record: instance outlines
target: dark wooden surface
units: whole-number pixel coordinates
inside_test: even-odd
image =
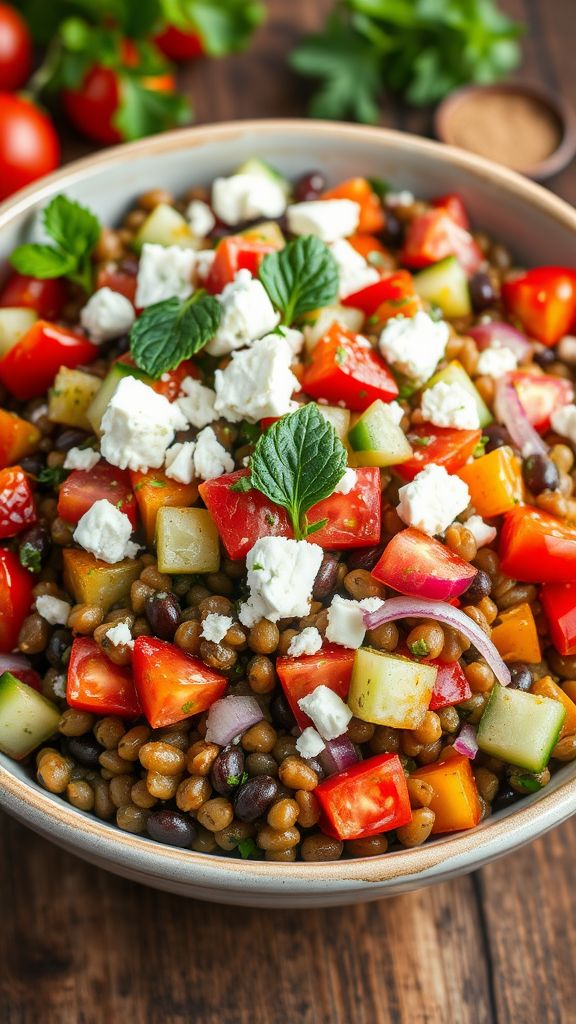
[[[529,847],[471,876],[415,894],[364,907],[302,913],[232,909],[186,901],[118,879],[63,853],[5,817],[0,817],[0,1021],[4,1024],[324,1024],[573,1024],[576,1020],[576,820]],[[319,23],[330,0],[269,0],[270,22],[259,34],[250,54],[190,69],[183,77],[201,122],[235,118],[299,115],[304,111],[305,91],[286,67],[284,56],[302,31]],[[576,32],[575,0],[506,0],[505,8],[528,23],[523,72],[576,99],[576,70],[573,43]],[[383,113],[383,123],[429,134],[430,116],[390,106]],[[566,198],[576,203],[576,172],[573,166],[549,184]],[[67,159],[89,151],[86,144],[71,136],[64,141]]]

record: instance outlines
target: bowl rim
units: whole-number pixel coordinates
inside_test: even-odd
[[[559,780],[551,789],[483,822],[471,831],[442,836],[429,845],[361,859],[289,864],[235,859],[173,848],[123,831],[116,826],[88,815],[13,773],[0,763],[0,805],[37,830],[88,857],[97,855],[104,863],[135,866],[151,879],[164,873],[158,865],[162,862],[172,877],[187,883],[209,881],[217,887],[234,888],[236,882],[293,892],[305,883],[338,887],[346,883],[391,883],[401,879],[407,888],[410,882],[424,884],[425,876],[437,877],[444,872],[472,869],[535,838],[576,812],[576,778]],[[79,159],[21,191],[0,205],[0,231],[14,220],[57,192],[101,169],[111,169],[133,158],[163,155],[170,152],[230,141],[250,133],[265,139],[279,133],[313,141],[320,136],[345,145],[346,141],[391,147],[397,154],[409,150],[467,171],[477,178],[491,180],[506,193],[513,193],[576,234],[576,211],[565,201],[513,171],[449,145],[389,129],[301,119],[268,119],[230,122],[182,129],[116,147]]]

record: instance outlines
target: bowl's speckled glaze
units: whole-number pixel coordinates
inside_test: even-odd
[[[93,207],[104,222],[116,222],[137,194],[161,185],[179,194],[194,184],[209,183],[215,175],[230,173],[236,165],[254,154],[267,159],[290,177],[320,167],[332,182],[357,174],[384,177],[397,189],[408,189],[421,196],[459,191],[476,225],[506,243],[523,263],[576,264],[576,212],[561,200],[521,177],[474,156],[426,140],[386,130],[310,121],[255,121],[188,129],[110,150],[71,165],[21,193],[0,207],[0,258],[4,264],[12,248],[36,231],[36,212],[57,192],[64,192]],[[490,818],[473,831],[441,838],[418,849],[405,850],[375,858],[315,864],[300,863],[291,865],[236,860],[173,849],[127,833],[83,813],[41,789],[21,767],[0,754],[0,803],[4,809],[40,834],[98,866],[159,889],[211,901],[265,907],[304,907],[342,905],[403,893],[467,872],[538,837],[576,812],[576,763],[562,768],[543,791]]]

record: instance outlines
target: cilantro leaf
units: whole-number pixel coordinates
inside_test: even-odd
[[[92,289],[93,274],[91,255],[100,235],[100,224],[96,216],[87,208],[63,195],[58,195],[44,209],[43,221],[46,232],[55,242],[54,246],[39,244],[25,244],[16,248],[10,258],[11,265],[20,273],[45,279],[65,276],[88,292]]]
[[[308,523],[306,514],[311,507],[331,494],[343,475],[347,464],[346,450],[332,426],[320,412],[316,403],[308,403],[271,426],[259,439],[250,461],[250,483],[276,504],[286,509],[290,517],[296,539],[302,539],[320,527]]]
[[[165,19],[185,31],[195,31],[200,35],[205,53],[210,56],[222,56],[245,48],[254,29],[263,22],[266,13],[264,4],[258,0],[161,0]]]
[[[265,256],[260,267],[259,276],[273,304],[283,312],[282,323],[291,324],[306,312],[328,305],[337,298],[339,283],[339,274],[337,265],[328,247],[315,236],[301,236],[278,251]]]
[[[221,319],[221,306],[213,296],[197,291],[189,299],[182,301],[177,298],[172,298],[147,307],[133,325],[130,334],[130,349],[137,366],[152,378],[158,378],[165,372],[179,365],[182,361],[191,357],[216,334]]]

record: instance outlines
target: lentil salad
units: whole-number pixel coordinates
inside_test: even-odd
[[[0,747],[18,758],[36,753],[38,781],[82,809],[159,841],[203,851],[287,861],[373,855],[473,825],[495,808],[546,785],[555,766],[576,756],[574,637],[571,633],[573,443],[574,272],[560,267],[519,273],[502,247],[467,229],[465,208],[453,195],[428,204],[357,178],[328,191],[317,173],[290,186],[259,161],[179,202],[158,190],[143,197],[118,231],[94,229],[85,253],[66,253],[66,232],[59,230],[53,263],[67,257],[66,276],[13,275],[3,292],[1,379],[9,394],[5,404],[3,572],[11,580],[2,639],[7,674],[0,682]],[[13,265],[27,271],[35,254],[16,252]],[[24,749],[18,727],[23,707],[29,716]]]

